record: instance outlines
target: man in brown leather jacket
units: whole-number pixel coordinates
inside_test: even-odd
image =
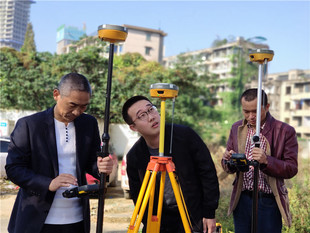
[[[260,136],[260,148],[255,148],[252,139],[256,130],[257,89],[248,89],[240,97],[244,119],[234,123],[231,129],[226,150],[223,156],[222,165],[225,171],[229,173],[236,173],[228,215],[233,212],[235,229],[235,233],[244,233],[251,232],[252,190],[253,192],[253,168],[251,165],[248,172],[242,172],[225,162],[231,159],[231,155],[235,153],[241,153],[245,154],[248,160],[254,160],[258,161],[260,165],[258,183],[258,208],[257,217],[258,221],[257,228],[259,233],[270,232],[277,233],[281,233],[282,225],[282,217],[286,225],[291,226],[291,215],[289,209],[288,193],[284,183],[284,179],[289,179],[295,176],[298,171],[297,161],[298,145],[295,131],[293,127],[272,117],[269,111],[269,106],[266,93],[262,91],[261,125]]]

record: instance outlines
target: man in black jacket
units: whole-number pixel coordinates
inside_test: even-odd
[[[176,174],[182,190],[187,208],[190,216],[194,232],[206,232],[210,233],[214,231],[216,226],[215,211],[218,207],[219,193],[219,185],[215,167],[208,149],[200,137],[189,127],[178,125],[174,125],[173,131],[172,148],[172,155],[169,152],[171,126],[166,124],[165,131],[165,147],[164,156],[171,156],[176,168]],[[160,132],[160,117],[155,106],[151,103],[149,99],[143,96],[134,96],[125,102],[122,112],[125,121],[133,131],[139,132],[142,136],[135,144],[127,154],[127,172],[129,180],[130,192],[132,199],[136,203],[150,157],[158,155]],[[183,224],[178,209],[171,185],[170,180],[166,179],[160,232],[175,233],[184,232]],[[144,227],[143,232],[146,230],[146,213],[143,220]],[[157,206],[156,202],[153,206]]]
[[[72,233],[90,233],[90,217],[89,200],[87,196],[80,198],[65,198],[61,195],[65,190],[75,186],[86,185],[86,172],[98,178],[98,172],[112,173],[113,162],[109,157],[103,158],[97,157],[96,152],[100,150],[100,139],[97,121],[94,117],[83,113],[90,101],[91,89],[89,82],[83,75],[76,73],[69,73],[62,78],[57,88],[52,93],[57,105],[44,111],[19,119],[11,136],[6,165],[6,172],[9,179],[20,187],[12,212],[8,228],[8,233],[57,233],[61,232]]]

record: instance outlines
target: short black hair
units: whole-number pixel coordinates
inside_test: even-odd
[[[68,73],[62,77],[58,85],[57,89],[59,90],[60,94],[64,96],[68,96],[70,93],[70,92],[75,90],[80,91],[86,92],[90,94],[91,96],[92,92],[91,87],[87,78],[81,74],[77,73]]]
[[[249,89],[245,91],[244,91],[240,98],[240,103],[242,100],[243,97],[246,101],[252,101],[256,99],[257,97],[257,90],[258,92],[257,88],[251,88],[253,89]],[[266,94],[263,89],[262,92],[262,103],[261,103],[263,107],[267,107],[266,106],[268,103],[268,99]]]
[[[128,114],[128,110],[132,105],[141,100],[145,100],[151,103],[152,105],[152,102],[146,97],[141,95],[137,95],[132,97],[125,102],[122,109],[122,115],[125,122],[129,125],[133,124],[133,122],[131,118]]]

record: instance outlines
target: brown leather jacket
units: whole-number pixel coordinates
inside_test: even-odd
[[[289,208],[288,192],[283,179],[289,179],[293,177],[297,174],[298,170],[297,158],[298,152],[298,144],[295,130],[292,126],[277,120],[268,112],[266,118],[266,123],[261,133],[267,140],[267,153],[268,165],[259,167],[267,176],[267,181],[269,184],[275,197],[277,204],[286,225],[290,226],[292,220]],[[247,132],[246,120],[240,120],[232,125],[229,138],[227,144],[227,151],[233,150],[238,153],[245,153],[245,147]],[[233,185],[234,185],[231,197],[230,207],[227,213],[230,215],[236,207],[239,200],[243,181],[243,173],[232,169],[222,159],[222,166],[227,173],[236,173],[236,177]]]

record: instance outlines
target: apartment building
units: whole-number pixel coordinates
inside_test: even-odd
[[[156,61],[162,63],[164,55],[164,38],[167,34],[160,30],[153,29],[135,26],[125,24],[121,26],[128,28],[128,34],[125,42],[116,44],[114,49],[116,55],[119,55],[127,53],[139,53],[148,61]],[[93,33],[93,35],[87,38],[82,39],[82,40],[75,44],[69,43],[66,44],[57,42],[57,51],[59,51],[59,54],[65,53],[69,53],[71,51],[78,51],[86,46],[95,45],[101,46],[98,39],[97,33]],[[104,50],[106,52],[102,55],[108,57],[108,48]]]
[[[76,27],[61,25],[57,30],[56,38],[57,46],[56,53],[59,54],[65,53],[66,49],[66,46],[71,44],[76,41],[79,41],[82,36],[86,35],[86,31],[84,26],[83,30]]]
[[[122,25],[128,29],[128,33],[126,41],[124,42],[123,49],[122,53],[127,53],[127,52],[131,53],[136,52],[140,53],[146,60],[151,61],[156,61],[162,63],[164,55],[164,38],[168,34],[160,30],[147,28],[135,26],[124,24],[126,25]]]
[[[217,105],[221,106],[223,104],[223,100],[220,93],[233,91],[228,83],[229,79],[233,77],[232,70],[233,68],[237,68],[241,58],[249,62],[248,49],[256,49],[263,48],[267,49],[270,47],[268,45],[260,43],[253,43],[251,39],[246,40],[242,37],[237,37],[236,40],[216,47],[207,48],[199,50],[188,52],[175,56],[165,57],[163,63],[166,68],[174,68],[179,61],[180,57],[183,58],[187,58],[189,62],[187,64],[193,68],[199,76],[200,75],[207,74],[211,77],[213,77],[213,81],[211,80],[210,84],[206,88],[212,89],[216,94],[215,98],[212,102],[212,105]],[[237,57],[237,59],[232,59],[233,56]]]
[[[10,47],[15,49],[20,50],[24,42],[25,35],[27,27],[29,20],[30,8],[31,4],[36,1],[30,0],[17,1],[15,0],[1,0],[0,3],[0,47]]]
[[[295,129],[298,137],[305,139],[310,139],[310,70],[291,70],[287,72],[276,73],[267,75],[268,76],[266,80],[263,80],[262,85],[268,96],[270,104],[270,111],[274,117],[293,126]],[[257,87],[257,84],[253,83],[252,84],[253,87]]]
[[[193,67],[196,71],[198,75],[208,73],[215,75],[216,79],[223,80],[228,79],[232,77],[231,70],[239,64],[231,60],[232,55],[237,55],[244,56],[248,57],[248,50],[254,48],[258,49],[260,48],[264,48],[268,49],[270,47],[268,45],[259,43],[254,43],[249,40],[246,40],[242,37],[237,37],[236,41],[230,42],[220,46],[193,51],[184,53],[179,55],[167,57],[164,58],[164,66],[168,68],[173,68],[178,61],[178,56],[186,57],[190,57],[194,62]]]

